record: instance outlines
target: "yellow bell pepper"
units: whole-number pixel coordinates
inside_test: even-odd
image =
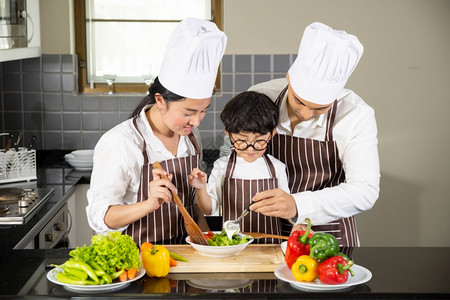
[[[154,245],[151,249],[145,250],[142,254],[142,259],[143,265],[146,271],[146,274],[150,277],[165,277],[169,273],[170,267],[170,255],[168,249],[163,246],[159,245]]]
[[[157,278],[153,277],[151,278],[147,278],[144,283],[144,292],[147,293],[170,293],[171,290],[170,281],[168,278]]]
[[[294,277],[297,281],[300,281],[311,282],[318,278],[318,273],[317,268],[318,270],[319,263],[316,259],[312,258],[308,255],[303,255],[299,257],[298,257],[296,261],[292,266],[291,270]]]

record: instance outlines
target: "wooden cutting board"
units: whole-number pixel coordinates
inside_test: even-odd
[[[183,256],[189,260],[188,262],[179,261],[177,267],[170,267],[170,273],[219,273],[246,272],[272,272],[280,265],[284,262],[284,257],[280,245],[270,244],[253,244],[248,246],[237,255],[228,257],[211,257],[203,255],[189,245],[165,245],[166,248],[173,252]]]

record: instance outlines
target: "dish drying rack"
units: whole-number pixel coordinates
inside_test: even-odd
[[[36,172],[36,150],[22,147],[17,147],[15,144],[15,148],[0,149],[0,183],[9,183],[14,182],[35,180],[37,179]],[[1,135],[6,135],[8,134],[2,133]]]
[[[36,172],[36,150],[27,150],[27,148],[19,147],[19,151],[12,149],[4,153],[4,149],[0,149],[0,183],[6,183],[22,181],[28,181],[37,179]]]

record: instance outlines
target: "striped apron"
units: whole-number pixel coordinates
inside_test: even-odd
[[[268,147],[268,152],[281,161],[286,164],[290,191],[293,194],[305,191],[315,191],[330,187],[336,186],[345,181],[345,173],[339,158],[337,145],[333,138],[333,129],[337,108],[337,102],[336,100],[327,115],[327,121],[325,137],[325,141],[303,138],[287,135],[277,133],[273,138]],[[350,247],[359,246],[359,240],[356,228],[356,224],[353,216],[346,218],[342,218],[324,225],[313,226],[312,229],[316,232],[327,232],[334,235],[338,239],[340,246]],[[282,234],[289,235],[293,225],[283,218],[282,223]],[[277,98],[275,102],[279,107],[287,90],[287,86]]]
[[[154,244],[183,244],[187,235],[183,218],[177,207],[174,203],[164,203],[155,211],[150,213],[144,217],[129,225],[126,230],[126,234],[130,235],[138,246],[145,242],[150,242]],[[188,176],[194,168],[199,168],[200,153],[198,145],[192,132],[188,137],[195,149],[195,155],[176,158],[160,161],[162,168],[174,176],[172,181],[176,187],[180,198],[186,209],[192,217],[193,216],[195,193],[195,189],[190,186],[188,180]],[[149,182],[153,179],[152,168],[146,149],[146,142],[140,130],[137,125],[136,118],[133,121],[135,127],[143,139],[144,143],[142,152],[144,159],[144,165],[142,166],[140,183],[137,198],[138,202],[147,200],[149,192]]]
[[[224,179],[223,198],[223,223],[227,220],[236,220],[249,205],[254,195],[259,192],[266,190],[273,189],[278,187],[278,181],[273,164],[266,153],[262,157],[264,158],[270,174],[270,178],[260,179],[244,179],[232,178],[236,165],[237,156],[235,150],[232,150],[228,163]],[[281,219],[276,217],[271,217],[251,211],[240,223],[241,232],[259,232],[280,235],[281,231]],[[256,239],[253,243],[281,243],[280,239],[264,238],[262,239]]]

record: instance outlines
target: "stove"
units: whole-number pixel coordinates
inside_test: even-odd
[[[27,223],[38,211],[54,194],[54,189],[44,188],[0,188],[0,225],[23,224]]]

